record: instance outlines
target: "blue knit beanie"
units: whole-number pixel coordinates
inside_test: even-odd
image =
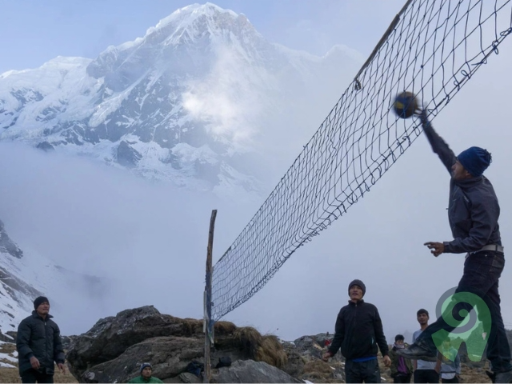
[[[479,147],[470,147],[470,148],[462,152],[458,155],[457,159],[466,170],[474,177],[478,177],[482,175],[492,161],[492,157],[490,153],[486,150]]]
[[[147,363],[142,363],[140,369],[141,374],[142,372],[144,369],[144,368],[148,367],[152,368],[151,364],[146,362]]]

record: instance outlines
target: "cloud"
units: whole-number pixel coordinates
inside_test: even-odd
[[[201,318],[201,299],[204,288],[204,269],[209,221],[212,209],[219,209],[215,247],[219,253],[226,249],[255,208],[239,206],[236,213],[224,203],[212,196],[178,189],[164,183],[155,184],[124,171],[97,164],[91,160],[44,152],[21,145],[0,143],[0,197],[0,216],[10,236],[24,251],[27,262],[33,262],[41,255],[76,273],[98,276],[108,282],[104,291],[98,292],[93,287],[78,294],[69,287],[55,287],[53,301],[60,304],[55,310],[64,334],[85,332],[101,317],[109,316],[125,309],[145,305],[154,305],[163,312],[185,317]]]
[[[261,112],[261,105],[258,94],[260,90],[256,82],[258,78],[257,68],[251,68],[246,61],[236,50],[223,47],[216,50],[216,60],[206,78],[189,82],[187,89],[182,95],[184,108],[191,114],[194,119],[207,122],[207,128],[212,135],[238,149],[245,147],[250,144],[256,129],[255,122],[257,117]]]
[[[285,38],[288,46],[293,48],[305,50],[314,54],[321,55],[325,54],[334,45],[334,41],[311,20],[304,19],[300,20],[294,25],[286,29],[286,33]]]

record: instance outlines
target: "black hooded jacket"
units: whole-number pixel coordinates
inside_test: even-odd
[[[502,245],[498,222],[500,211],[497,197],[490,181],[483,176],[462,180],[450,179],[450,190],[448,212],[449,221],[454,240],[444,243],[444,253],[460,253],[477,251],[486,245],[494,244]],[[424,131],[434,152],[438,155],[443,164],[451,175],[451,168],[456,161],[456,156],[445,141],[437,134],[426,117],[422,115],[422,123]]]
[[[335,335],[329,349],[330,355],[335,355],[341,346],[341,352],[346,359],[350,360],[367,357],[377,356],[379,348],[383,356],[388,355],[388,346],[383,331],[382,321],[376,307],[372,304],[360,300],[356,303],[349,301],[348,305],[342,307],[338,315],[335,327]]]
[[[30,359],[33,355],[38,359],[43,372],[49,374],[53,374],[54,370],[54,362],[60,363],[64,363],[65,359],[60,336],[60,331],[58,325],[52,320],[52,316],[48,314],[45,320],[39,316],[36,311],[33,311],[31,316],[24,319],[20,324],[18,328],[16,347],[17,347],[19,363],[19,372],[22,373],[32,368]]]

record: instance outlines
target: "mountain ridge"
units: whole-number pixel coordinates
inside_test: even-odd
[[[234,196],[238,193],[261,193],[261,182],[250,173],[240,171],[240,161],[258,167],[247,155],[259,151],[257,141],[280,128],[281,113],[295,104],[296,96],[317,88],[322,97],[330,72],[338,72],[338,77],[347,78],[360,63],[349,50],[336,47],[322,57],[292,50],[266,40],[250,23],[246,16],[208,3],[202,5],[195,4],[179,9],[148,30],[144,36],[117,46],[109,46],[96,59],[57,57],[35,69],[9,72],[0,75],[0,141],[20,141],[47,151],[56,150],[74,155],[86,155],[112,166],[129,169],[149,179],[170,180],[177,186]],[[336,93],[331,91],[329,98],[334,102]]]

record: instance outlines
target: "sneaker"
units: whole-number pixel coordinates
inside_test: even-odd
[[[494,373],[494,378],[493,382],[496,383],[508,383],[512,382],[512,371],[506,371],[508,372],[504,372]]]
[[[413,344],[407,348],[401,349],[397,349],[396,353],[400,356],[408,359],[421,360],[430,361],[434,362],[437,361],[437,351],[432,352],[427,349],[422,347],[415,344]]]

